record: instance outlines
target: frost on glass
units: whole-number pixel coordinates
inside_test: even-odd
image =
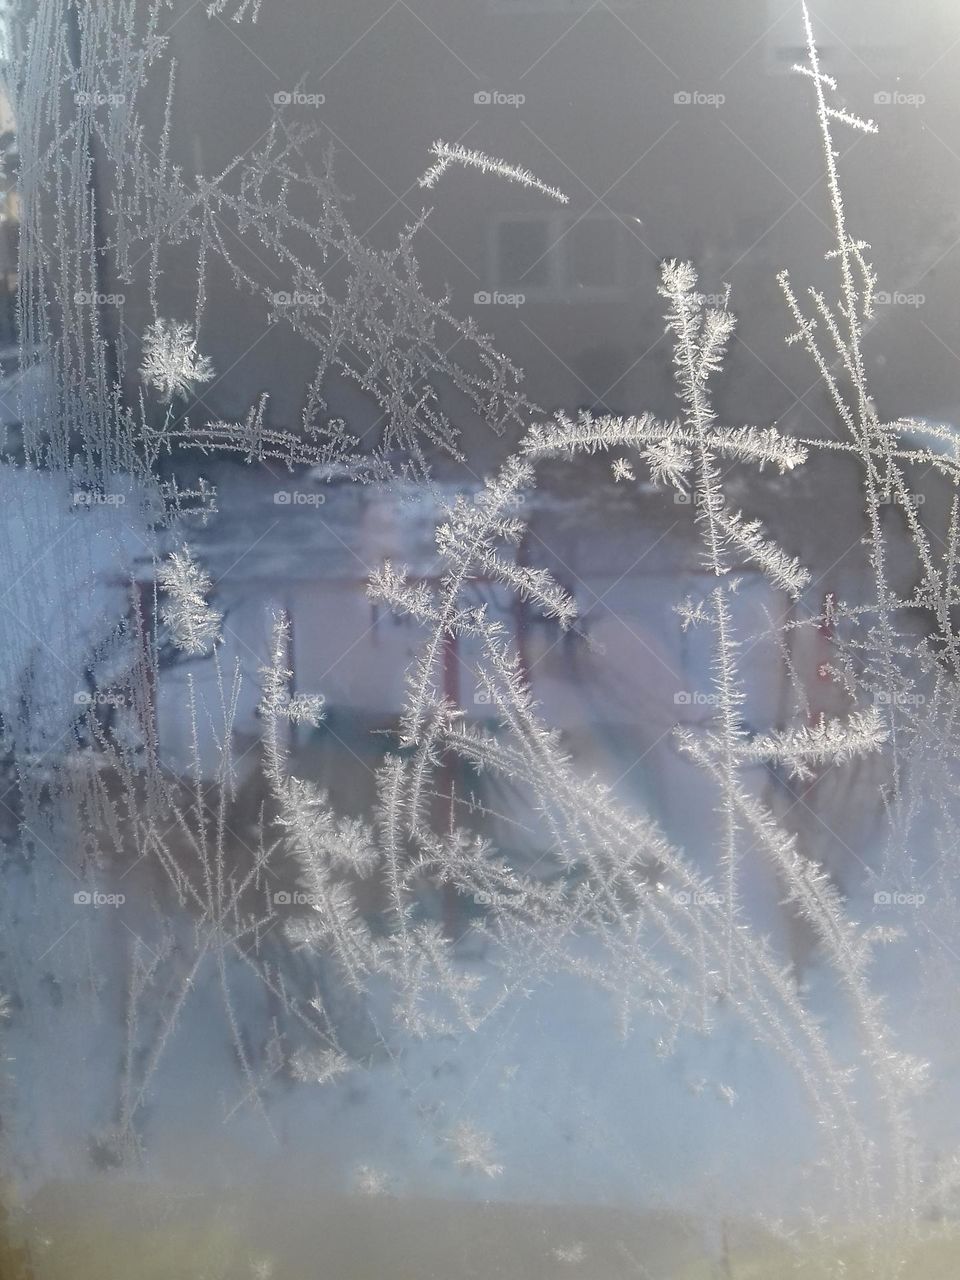
[[[524,396],[519,368],[419,277],[428,209],[387,249],[357,231],[320,130],[275,114],[261,140],[221,172],[189,181],[169,153],[178,79],[163,36],[165,2],[39,0],[10,21],[6,73],[19,153],[18,422],[7,430],[3,484],[4,1038],[8,1052],[4,1153],[17,1203],[5,1275],[122,1274],[133,1233],[170,1252],[170,1275],[346,1274],[352,1250],[370,1249],[355,1274],[471,1274],[479,1252],[508,1275],[912,1275],[915,1259],[949,1248],[960,1161],[918,1117],[953,1065],[915,1047],[918,1003],[931,1021],[955,1017],[956,956],[930,940],[956,938],[958,498],[940,536],[924,521],[916,477],[960,474],[954,430],[885,417],[872,395],[862,346],[878,293],[868,245],[847,225],[840,160],[849,133],[875,133],[821,67],[809,13],[802,75],[821,142],[830,201],[832,290],[779,274],[792,346],[828,390],[840,429],[835,439],[802,439],[760,422],[726,422],[713,401],[736,330],[734,296],[703,296],[696,262],[664,261],[657,296],[673,358],[673,416],[540,409]],[[688,849],[579,762],[532,692],[507,612],[539,617],[556,643],[598,652],[571,586],[524,555],[527,514],[559,473],[592,484],[601,455],[616,486],[666,490],[692,511],[705,590],[675,595],[678,629],[708,652],[707,714],[678,724],[672,738],[710,800],[709,840]],[[328,721],[323,692],[294,687],[295,626],[281,605],[265,611],[265,652],[253,679],[225,643],[233,621],[201,551],[223,518],[214,482],[179,470],[185,456],[272,468],[290,505],[303,475],[369,488],[383,501],[438,511],[426,568],[384,555],[365,584],[374,618],[391,614],[413,644],[400,722],[378,740],[369,797],[353,806],[320,771],[295,768],[294,746]],[[727,482],[732,467],[793,480],[818,450],[847,455],[860,466],[870,581],[856,600],[827,598],[816,617],[765,607],[765,624],[748,631],[740,607],[746,572],[763,575],[772,602],[799,600],[813,576]],[[238,421],[214,420],[196,398],[221,374],[208,350],[208,283],[215,268],[317,352],[301,423],[276,425],[265,394]],[[841,892],[768,773],[797,786],[854,767],[882,831],[880,856]],[[639,1107],[660,1071],[677,1115],[698,1108],[723,1185],[669,1186],[643,1148],[623,1152],[612,1116]],[[411,178],[440,202],[451,185],[512,181],[531,202],[568,197],[523,164],[524,136],[512,161],[447,141],[411,158]],[[758,730],[743,712],[757,645],[784,662],[791,694],[776,725]],[[738,1134],[755,1130],[758,1081],[765,1120],[781,1115],[785,1153],[768,1199],[738,1154]],[[548,1170],[566,1141],[595,1169],[625,1161],[630,1189],[592,1206],[569,1161],[566,1193]],[[456,488],[435,469],[462,460],[464,427],[516,442],[483,482]],[[835,714],[814,710],[790,657],[797,630],[829,638],[820,673],[839,693]],[[770,870],[805,956],[756,921],[750,895],[760,865]],[[378,430],[362,438],[326,405],[331,378],[349,381],[376,405]],[[269,6],[216,0],[208,18],[250,24]],[[173,706],[182,735],[175,758],[164,751],[157,708]],[[467,709],[451,687],[450,662],[467,661],[475,699]],[[238,252],[240,241],[283,273],[283,295]],[[238,734],[239,710],[254,699],[256,740]],[[287,1151],[289,1196],[265,1192]],[[923,899],[923,924],[883,907]],[[599,1107],[592,1072],[619,1098],[612,1112]],[[183,256],[192,261],[190,307],[183,307]],[[105,299],[121,319],[104,335]],[[545,1056],[538,1036],[563,1023]],[[178,291],[164,273],[176,252]]]

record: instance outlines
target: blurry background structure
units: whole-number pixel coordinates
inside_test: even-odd
[[[789,325],[775,279],[778,269],[814,262],[829,245],[828,209],[815,123],[807,108],[807,85],[788,72],[802,50],[801,12],[792,0],[610,0],[360,0],[347,6],[285,0],[253,27],[231,23],[228,11],[208,24],[194,21],[189,0],[176,0],[169,33],[178,63],[175,154],[187,174],[214,175],[261,136],[273,113],[322,125],[359,228],[384,245],[427,204],[436,211],[419,244],[425,279],[439,291],[448,285],[455,313],[471,312],[528,374],[528,394],[545,408],[673,411],[668,356],[656,291],[660,261],[684,257],[696,263],[707,294],[730,286],[740,326],[723,392],[722,411],[809,434],[831,430],[830,414],[807,369],[781,346]],[[879,308],[869,373],[888,414],[948,418],[956,412],[960,317],[955,306],[960,268],[960,90],[956,73],[958,17],[952,0],[872,0],[867,17],[859,0],[823,0],[815,8],[825,70],[837,74],[850,103],[881,126],[879,139],[845,138],[844,163],[852,224],[869,225],[875,263],[890,301]],[[221,377],[202,397],[219,413],[241,414],[260,390],[271,391],[273,420],[293,425],[301,412],[310,354],[282,323],[266,333],[258,303],[244,309],[225,278],[213,292],[206,341]],[[526,165],[571,196],[563,209],[518,187],[459,173],[428,193],[415,186],[438,136]],[[168,308],[191,304],[192,267],[182,289],[173,273],[162,282]],[[496,294],[523,295],[522,305],[474,302]],[[484,459],[488,442],[471,438],[470,446]]]

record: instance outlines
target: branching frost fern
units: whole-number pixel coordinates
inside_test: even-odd
[[[811,85],[830,192],[838,298],[779,277],[794,332],[831,396],[842,437],[801,441],[766,425],[722,423],[714,396],[736,328],[730,295],[708,306],[692,263],[665,262],[659,284],[677,391],[677,417],[545,414],[522,396],[519,372],[471,322],[422,288],[414,245],[428,213],[404,229],[392,249],[373,248],[349,223],[329,152],[318,169],[309,158],[314,131],[276,115],[255,148],[191,186],[169,155],[175,67],[166,64],[167,109],[158,131],[139,112],[149,76],[165,65],[160,0],[138,8],[108,0],[80,11],[79,62],[68,47],[65,0],[40,0],[11,82],[23,152],[20,311],[24,365],[53,370],[45,403],[24,409],[23,438],[27,461],[101,490],[118,471],[138,483],[156,608],[140,593],[85,662],[106,671],[123,712],[110,720],[88,705],[69,720],[79,763],[33,778],[30,711],[4,712],[4,736],[20,760],[20,831],[25,850],[80,829],[86,884],[110,864],[158,869],[151,940],[132,936],[117,1104],[102,1141],[119,1160],[141,1152],[147,1100],[199,980],[211,974],[243,1084],[226,1113],[253,1106],[270,1126],[270,1090],[281,1076],[326,1088],[368,1062],[341,1040],[329,979],[359,1002],[376,1051],[394,1061],[396,1040],[472,1032],[558,972],[596,984],[610,997],[625,1033],[640,1019],[656,1022],[659,1054],[730,1022],[788,1063],[814,1117],[830,1187],[850,1222],[914,1224],[930,1206],[912,1110],[926,1065],[900,1048],[875,987],[875,953],[895,935],[858,919],[796,830],[790,831],[757,778],[777,771],[802,782],[866,759],[888,759],[884,882],[910,884],[912,837],[924,825],[942,850],[956,844],[951,808],[960,797],[957,606],[958,500],[944,548],[922,522],[910,475],[926,466],[956,484],[960,471],[955,435],[911,421],[882,422],[867,383],[863,344],[877,285],[863,244],[848,233],[834,130],[876,131],[875,124],[831,103],[837,84],[823,71],[806,6],[807,61],[796,69]],[[184,518],[213,515],[212,493],[159,475],[184,450],[261,465],[341,467],[357,481],[427,480],[433,451],[460,457],[459,430],[444,408],[440,387],[454,387],[475,423],[520,442],[475,492],[446,500],[434,541],[438,572],[426,579],[388,561],[370,576],[369,594],[424,634],[409,671],[398,735],[377,771],[372,812],[343,814],[320,782],[298,776],[291,761],[291,733],[323,722],[323,698],[292,692],[290,619],[278,614],[259,679],[259,811],[241,826],[235,727],[242,675],[222,663],[224,620],[213,581],[181,541]],[[711,787],[716,824],[714,846],[696,859],[579,766],[537,706],[517,646],[474,588],[491,582],[564,632],[578,634],[578,603],[552,575],[517,555],[526,525],[516,514],[548,464],[607,454],[619,486],[653,484],[692,501],[704,590],[676,604],[682,627],[710,635],[713,715],[675,731],[676,745]],[[810,570],[728,492],[731,466],[789,477],[817,454],[850,453],[862,467],[873,598],[809,610]],[[317,353],[301,431],[269,425],[265,395],[238,424],[204,417],[203,392],[216,376],[198,341],[214,259]],[[846,714],[809,716],[802,699],[776,728],[757,733],[745,722],[745,641],[735,617],[744,574],[757,573],[795,609],[794,629],[829,628],[833,649],[826,673],[850,698]],[[743,888],[757,863],[766,862],[846,1001],[857,1044],[831,1037],[808,1001],[793,965],[751,922]],[[523,797],[547,851],[535,869],[495,846],[475,800],[450,786],[452,759]],[[188,672],[189,765],[174,775],[160,756],[155,693],[171,664],[212,663],[218,695],[212,704]],[[145,289],[152,317],[132,357],[122,316],[114,334],[80,297],[98,293],[107,256],[119,280]],[[568,197],[521,167],[438,141],[421,188],[460,167],[521,184],[525,199]],[[371,454],[327,410],[323,391],[332,377],[349,380],[378,406],[381,437]],[[492,1137],[466,1120],[435,1128],[439,1146],[465,1174],[501,1174]],[[197,254],[197,306],[189,322],[162,314],[162,260],[171,243]],[[474,907],[490,966],[471,971],[435,913],[445,894]],[[489,717],[473,720],[452,697],[443,672],[452,646],[468,643]],[[252,977],[273,1012],[266,1044],[254,1054],[238,1017],[237,984]],[[895,586],[889,565],[890,504],[902,514],[919,570],[912,593]],[[284,300],[236,260],[224,224],[283,270]],[[93,153],[110,180],[104,208],[85,195],[81,178]],[[901,616],[920,609],[931,623],[917,644],[903,641]],[[260,4],[215,2],[209,15],[256,20]],[[942,859],[942,901],[955,900],[955,859]],[[386,1176],[363,1166],[360,1186],[379,1194]],[[218,746],[213,778],[200,757],[204,735]],[[315,212],[294,216],[294,192]],[[387,991],[389,1026],[377,1015]]]

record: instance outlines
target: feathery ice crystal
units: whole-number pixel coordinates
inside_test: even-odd
[[[452,1129],[447,1136],[447,1143],[451,1148],[458,1167],[465,1173],[478,1173],[491,1178],[499,1176],[503,1171],[503,1166],[493,1160],[494,1150],[491,1137],[479,1129],[472,1122],[464,1121]]]
[[[527,169],[487,155],[479,150],[466,148],[461,144],[452,145],[439,140],[431,146],[431,152],[437,160],[417,181],[422,188],[433,188],[442,175],[454,164],[476,169],[483,173],[492,173],[507,180],[544,193],[566,205],[569,201],[568,196],[558,188],[543,182]]]
[[[179,552],[173,552],[165,563],[158,569],[157,582],[168,597],[162,608],[162,618],[170,630],[175,644],[189,654],[201,654],[207,652],[218,636],[222,615],[210,606],[205,599],[213,587],[208,574],[195,562],[189,550],[185,548]]]
[[[214,369],[209,359],[198,352],[192,326],[184,322],[156,319],[144,333],[142,349],[141,377],[146,384],[157,390],[164,400],[171,401],[176,397],[188,398],[195,385],[211,381],[214,376]]]

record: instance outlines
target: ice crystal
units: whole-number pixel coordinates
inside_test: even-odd
[[[177,397],[188,398],[197,385],[211,381],[215,374],[210,360],[199,353],[191,325],[175,321],[158,319],[149,326],[143,337],[142,350],[141,377],[146,384],[156,390],[164,400],[170,401]]]
[[[212,590],[212,583],[208,574],[196,563],[188,548],[173,553],[159,568],[157,574],[158,584],[167,597],[161,612],[164,621],[171,631],[175,644],[191,655],[207,652],[219,634],[221,615],[209,605],[206,598]]]

